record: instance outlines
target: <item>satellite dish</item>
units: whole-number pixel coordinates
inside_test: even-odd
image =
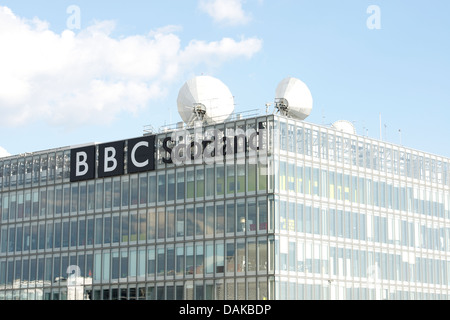
[[[350,121],[344,120],[339,120],[335,122],[334,122],[331,127],[338,131],[351,134],[356,134],[356,131],[354,126]]]
[[[208,76],[197,76],[187,81],[180,90],[178,96],[177,101],[178,111],[182,119],[188,126],[192,126],[197,120],[207,124],[211,124],[227,120],[234,110],[234,99],[228,87],[221,80]]]
[[[303,120],[310,115],[313,105],[313,101],[311,93],[305,83],[298,79],[290,77],[287,77],[281,81],[276,89],[275,107],[277,111],[284,115]]]

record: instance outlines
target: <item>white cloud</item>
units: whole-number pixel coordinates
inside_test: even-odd
[[[182,48],[180,39],[176,32],[181,30],[181,26],[166,26],[152,31],[145,35],[135,35],[115,39],[110,36],[116,24],[111,21],[97,22],[93,25],[76,33],[66,29],[60,35],[50,30],[48,23],[38,19],[26,20],[16,16],[6,7],[0,7],[0,125],[20,126],[43,118],[50,123],[65,126],[74,126],[97,122],[100,116],[106,122],[110,122],[122,111],[136,113],[151,101],[167,94],[167,86],[178,80],[183,74],[193,72],[195,67],[204,64],[216,66],[235,58],[250,58],[261,49],[262,41],[255,38],[242,38],[238,40],[227,38],[211,42],[192,40],[186,47]]]
[[[245,12],[242,7],[243,0],[199,0],[199,8],[205,12],[213,18],[215,22],[221,23],[227,25],[242,25],[248,23],[251,19],[250,15]]]
[[[10,152],[9,154],[5,149],[0,146],[0,158],[10,156]]]

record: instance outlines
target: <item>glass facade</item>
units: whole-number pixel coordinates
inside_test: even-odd
[[[168,134],[157,134],[155,151],[156,170],[135,174],[128,174],[79,182],[70,182],[70,148],[66,148],[0,159],[0,299],[199,299],[269,299],[271,294],[274,264],[268,262],[274,251],[274,232],[269,232],[268,211],[267,165],[260,167],[250,161],[250,157],[244,153],[239,160],[237,155],[209,164],[202,161],[186,165],[164,164],[165,151],[161,146]],[[266,123],[267,119],[262,118],[218,125],[219,132],[234,130],[240,126],[256,127],[257,122]]]
[[[387,143],[276,115],[269,115],[217,124],[211,127],[193,128],[188,131],[191,138],[199,134],[204,138],[211,129],[221,137],[230,132],[258,132],[258,152],[250,153],[252,141],[235,139],[232,152],[211,161],[200,159],[181,164],[169,163],[164,142],[173,132],[163,132],[156,135],[155,170],[138,173],[123,175],[70,183],[70,147],[0,159],[0,299],[89,299],[94,300],[127,299],[200,299],[449,299],[450,267],[449,159]]]
[[[328,128],[280,117],[274,119],[274,160],[275,184],[273,210],[275,217],[275,298],[283,299],[450,299],[450,266],[449,159],[424,153],[388,143],[338,131]]]

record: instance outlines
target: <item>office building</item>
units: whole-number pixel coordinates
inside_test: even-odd
[[[289,109],[289,85],[301,91],[293,79],[288,79],[275,104],[278,112],[244,117],[229,113],[219,121],[205,118],[214,108],[196,100],[191,113],[184,110],[184,124],[121,141],[68,147],[0,158],[0,299],[76,300],[145,299],[155,300],[264,299],[364,299],[420,299],[447,300],[450,296],[450,159],[357,134],[349,121],[337,121],[331,127],[304,122],[311,109]]]

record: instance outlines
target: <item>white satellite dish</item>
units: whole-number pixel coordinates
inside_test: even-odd
[[[291,77],[287,77],[280,82],[277,87],[276,90],[275,107],[281,114],[302,120],[309,116],[311,112],[313,104],[313,99],[309,88],[301,80]]]
[[[338,120],[333,123],[331,127],[338,131],[350,134],[356,134],[356,131],[354,126],[350,121],[344,120]]]
[[[234,99],[228,87],[220,80],[210,76],[197,76],[187,81],[180,90],[178,96],[177,101],[178,111],[182,119],[188,126],[192,126],[197,120],[207,124],[211,124],[227,120],[234,110]]]

